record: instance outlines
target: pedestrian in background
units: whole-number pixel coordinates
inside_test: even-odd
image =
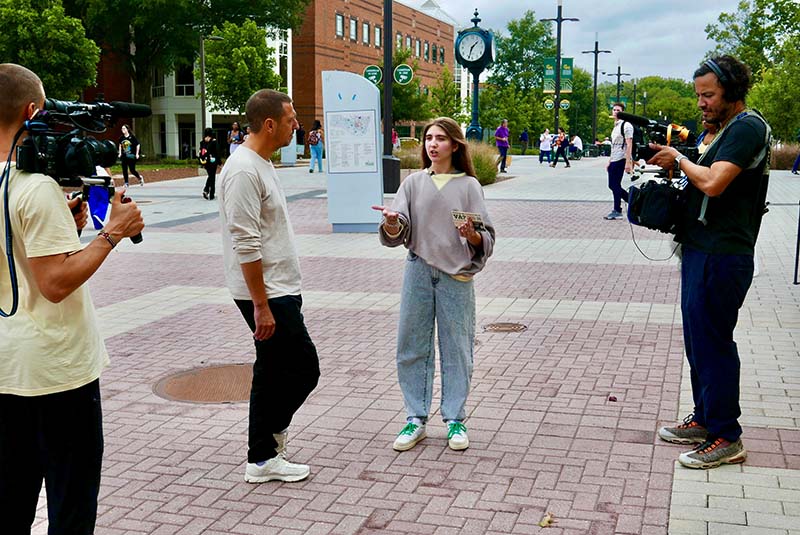
[[[204,137],[200,144],[199,155],[199,161],[207,173],[207,179],[203,191],[203,197],[209,200],[213,200],[215,196],[215,177],[219,163],[218,148],[218,144],[212,128],[206,128],[204,132]]]
[[[311,157],[309,167],[309,173],[314,173],[315,161],[318,167],[318,171],[322,174],[322,163],[324,143],[324,132],[319,120],[315,120],[311,130],[308,135],[308,141]]]
[[[529,139],[529,134],[527,128],[524,128],[522,132],[519,137],[521,144],[521,155],[525,155],[525,153],[528,147]]]
[[[403,181],[391,207],[372,206],[384,214],[378,232],[381,243],[392,248],[404,244],[408,250],[402,289],[397,340],[397,366],[399,383],[404,396],[407,420],[393,444],[393,450],[408,451],[426,436],[426,426],[431,406],[435,365],[434,328],[438,330],[442,385],[441,415],[448,427],[448,446],[455,451],[469,448],[469,441],[464,423],[473,367],[475,308],[473,277],[482,270],[494,247],[495,233],[486,209],[481,186],[476,179],[466,140],[460,126],[449,117],[435,119],[424,129],[422,155],[424,170],[412,174]],[[480,214],[482,224],[477,231],[471,218],[455,219],[452,210]]]
[[[129,172],[135,176],[139,181],[140,185],[144,186],[144,179],[140,173],[136,170],[136,162],[140,157],[140,144],[138,140],[131,130],[129,125],[125,124],[121,128],[122,134],[118,142],[118,156],[120,160],[122,168],[124,183],[125,187],[129,185]]]
[[[304,128],[303,123],[299,123],[299,127],[295,134],[296,152],[298,158],[305,156],[305,140],[306,132]]]
[[[618,102],[613,105],[612,114],[615,121],[610,142],[610,156],[606,167],[608,176],[608,186],[613,196],[613,210],[603,218],[609,220],[622,219],[622,214],[621,200],[628,201],[628,192],[621,185],[623,173],[632,173],[633,167],[632,151],[633,143],[633,125],[617,118],[618,113],[623,112],[625,108],[624,104]]]
[[[245,140],[244,134],[241,129],[238,121],[234,121],[230,129],[227,134],[227,141],[229,145],[229,155],[232,155],[235,151]]]
[[[539,161],[541,165],[545,156],[549,165],[551,162],[551,155],[552,137],[547,127],[544,132],[540,135],[539,154]]]
[[[507,154],[509,146],[509,137],[508,120],[503,119],[500,126],[496,130],[495,135],[496,143],[499,153],[499,155],[496,166],[499,164],[501,173],[506,173],[506,168]]]
[[[567,153],[566,153],[568,146],[569,140],[563,127],[559,127],[559,132],[554,143],[556,147],[556,153],[553,162],[549,165],[554,168],[555,168],[558,162],[559,156],[563,156],[563,158],[567,168],[569,168],[570,164],[567,158]]]

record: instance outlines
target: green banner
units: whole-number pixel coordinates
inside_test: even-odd
[[[612,109],[614,104],[618,102],[624,104],[626,110],[628,107],[629,101],[628,97],[624,96],[620,97],[619,101],[617,101],[615,96],[613,97],[609,97],[608,100],[608,108],[610,113]]]
[[[548,94],[555,93],[556,64],[556,58],[552,57],[548,58],[544,58],[543,93]]]
[[[543,93],[549,94],[555,93],[556,75],[556,58],[552,57],[548,58],[544,58],[543,87]],[[573,58],[567,58],[561,57],[561,93],[571,93],[573,89]]]
[[[572,93],[573,89],[573,58],[566,58],[562,57],[561,62],[561,76],[560,80],[561,84],[561,93]]]

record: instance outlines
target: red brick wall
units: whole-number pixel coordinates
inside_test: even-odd
[[[361,74],[366,66],[382,62],[384,52],[383,45],[383,2],[379,0],[313,0],[307,10],[304,22],[300,29],[293,33],[293,97],[299,120],[308,132],[314,119],[322,120],[322,89],[321,72],[327,70],[340,70]],[[393,2],[392,42],[394,47],[396,33],[402,33],[404,47],[406,35],[412,36],[412,59],[415,39],[420,39],[424,48],[424,42],[445,50],[445,62],[450,70],[454,70],[453,46],[454,30],[452,26],[397,2]],[[433,87],[443,66],[439,62],[425,61],[423,51],[420,58],[416,58],[420,68],[414,72],[423,86]],[[344,15],[344,37],[336,36],[336,12]],[[350,18],[357,18],[358,40],[353,42],[349,36]],[[368,22],[370,26],[369,45],[362,43],[362,22]],[[374,47],[374,29],[376,25],[382,28],[381,47]]]

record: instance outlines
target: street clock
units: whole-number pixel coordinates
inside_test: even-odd
[[[478,122],[479,76],[487,67],[493,63],[495,55],[495,42],[491,32],[479,27],[478,24],[481,20],[476,9],[472,20],[474,26],[459,32],[455,43],[455,56],[457,63],[464,67],[473,75],[472,114],[472,120],[466,131],[466,138],[477,140],[482,139],[483,130]]]

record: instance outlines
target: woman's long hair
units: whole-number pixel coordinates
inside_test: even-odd
[[[431,127],[436,126],[440,127],[446,134],[454,144],[454,151],[452,155],[452,166],[459,171],[463,171],[466,175],[474,177],[475,173],[467,142],[459,124],[449,117],[439,117],[430,122],[423,130],[422,141],[422,156],[423,168],[429,168],[432,164],[426,149],[425,139],[428,131]]]

